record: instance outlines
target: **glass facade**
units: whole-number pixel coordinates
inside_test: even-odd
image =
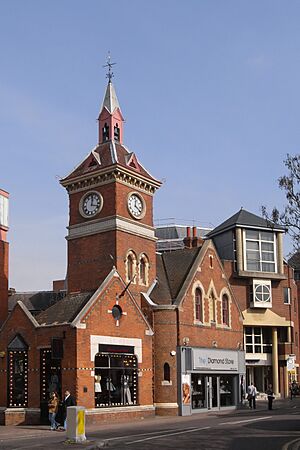
[[[218,375],[214,374],[209,374],[191,373],[192,397],[192,410],[196,410],[227,407],[234,406],[238,395],[237,388],[238,390],[237,375],[222,374]]]
[[[253,230],[246,230],[245,233],[246,262],[246,270],[250,271],[269,272],[276,272],[275,247],[275,234],[272,232]]]

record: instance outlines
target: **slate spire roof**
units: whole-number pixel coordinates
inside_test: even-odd
[[[113,83],[109,80],[105,93],[101,108],[100,109],[100,113],[105,107],[111,115],[112,115],[117,108],[121,111],[120,107],[116,93]]]
[[[278,231],[283,232],[285,231],[285,227],[274,223],[256,215],[242,208],[239,211],[219,225],[215,228],[209,233],[208,233],[206,237],[210,238],[220,233],[236,227],[237,226],[251,228],[259,228],[270,229]]]

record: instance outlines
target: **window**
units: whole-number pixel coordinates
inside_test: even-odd
[[[196,321],[198,321],[203,322],[203,318],[202,303],[202,292],[200,288],[196,288],[195,293],[195,317]]]
[[[117,123],[114,127],[114,138],[116,141],[120,141],[120,129]]]
[[[271,328],[253,327],[245,327],[245,333],[244,337],[245,339],[245,343],[246,353],[272,353],[272,339]]]
[[[213,292],[212,290],[209,296],[211,312],[211,322],[216,322],[216,310],[215,297]]]
[[[252,307],[268,308],[272,307],[272,294],[271,283],[268,279],[267,281],[261,280],[253,280],[253,292],[251,308]]]
[[[149,264],[147,256],[144,253],[142,256],[141,254],[139,265],[139,280],[140,284],[144,285],[148,285],[148,276]]]
[[[132,251],[131,251],[127,254],[126,261],[126,279],[129,283],[130,280],[132,283],[135,283],[136,267],[136,256],[134,252]]]
[[[227,295],[225,293],[222,297],[222,321],[223,325],[229,326],[229,300]]]
[[[109,140],[109,127],[107,123],[106,122],[102,130],[102,134],[103,142]]]
[[[213,268],[213,256],[211,255],[209,256],[210,268]]]
[[[137,405],[138,374],[137,365],[138,367],[137,358],[134,354],[100,352],[95,355],[95,406],[99,408],[103,407]],[[121,352],[121,348],[116,350]]]
[[[290,305],[291,304],[290,289],[289,287],[285,287],[283,288],[284,304]]]
[[[170,382],[170,367],[168,363],[166,362],[164,365],[164,381],[166,381]]]
[[[20,335],[17,335],[10,343],[8,347],[8,367],[9,407],[28,407],[28,347]]]
[[[245,230],[245,246],[246,250],[245,267],[246,270],[251,271],[276,272],[276,263],[275,256],[276,252],[275,245],[275,234],[272,232],[252,230]]]

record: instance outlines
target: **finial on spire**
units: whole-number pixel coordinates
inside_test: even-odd
[[[108,67],[108,73],[106,74],[106,78],[108,78],[110,84],[114,75],[112,71],[112,66],[116,64],[117,63],[111,62],[110,50],[108,53],[107,60],[107,64],[103,66],[104,68]]]

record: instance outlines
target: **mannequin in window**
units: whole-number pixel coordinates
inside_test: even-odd
[[[95,397],[97,402],[99,402],[99,398],[102,391],[101,384],[101,376],[99,375],[95,375]]]
[[[109,391],[114,392],[116,389],[111,380],[112,379],[108,377],[106,380],[106,387],[107,391]]]
[[[127,375],[123,375],[121,376],[122,392],[122,397],[123,403],[132,404],[130,388],[129,387],[129,376]]]

